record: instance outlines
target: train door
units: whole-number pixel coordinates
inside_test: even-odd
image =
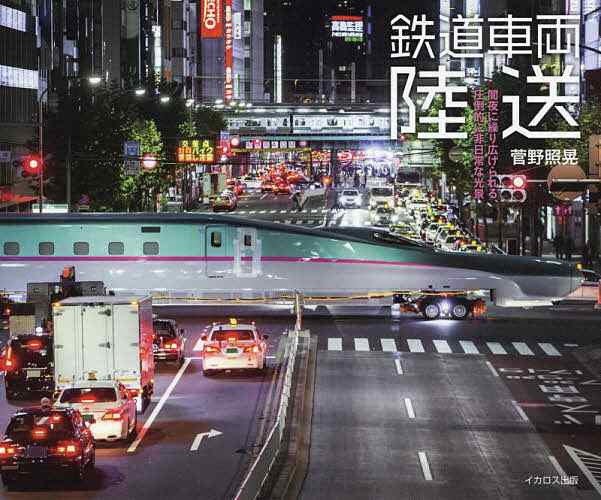
[[[231,275],[233,268],[233,259],[229,250],[231,246],[229,235],[230,228],[225,225],[211,225],[206,227],[205,232],[205,244],[206,266],[206,270],[208,278],[223,278]]]
[[[257,277],[261,272],[261,242],[257,236],[257,228],[238,228],[236,236],[234,239],[234,274],[238,277]]]

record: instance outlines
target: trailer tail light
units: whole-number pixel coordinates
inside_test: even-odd
[[[259,351],[259,346],[257,345],[251,345],[253,346],[249,346],[245,347],[244,352],[247,353],[258,353]]]
[[[78,442],[74,441],[60,441],[56,446],[51,449],[51,453],[54,455],[64,456],[69,457],[73,457],[77,456],[80,452],[80,447]]]
[[[122,416],[123,416],[122,410],[118,409],[111,409],[106,412],[102,417],[103,422],[104,421],[115,421],[122,420]]]
[[[211,346],[205,346],[204,348],[204,352],[207,353],[215,353],[220,352],[219,348]]]

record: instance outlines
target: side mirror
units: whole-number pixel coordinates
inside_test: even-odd
[[[206,341],[208,340],[208,336],[206,335],[202,335],[201,338],[202,341]]]
[[[263,334],[263,339],[267,340],[269,337],[269,335],[265,334],[264,336]]]

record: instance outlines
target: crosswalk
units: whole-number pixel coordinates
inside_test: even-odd
[[[424,353],[510,356],[562,357],[567,352],[578,345],[572,344],[567,345],[558,343],[554,344],[548,342],[498,341],[431,339],[403,338],[377,338],[357,337],[353,338],[331,337],[326,338],[319,338],[318,348],[322,350],[335,351],[351,351],[368,352],[372,351]]]
[[[245,215],[272,215],[276,214],[280,215],[287,214],[293,216],[299,216],[306,215],[317,216],[320,214],[326,214],[332,211],[332,209],[304,209],[300,211],[294,210],[270,209],[257,209],[253,210],[249,209],[244,209],[240,210],[233,211],[234,214]]]

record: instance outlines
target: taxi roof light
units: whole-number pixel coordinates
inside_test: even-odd
[[[231,318],[229,319],[230,325],[235,326],[237,326],[238,322],[236,318]]]

